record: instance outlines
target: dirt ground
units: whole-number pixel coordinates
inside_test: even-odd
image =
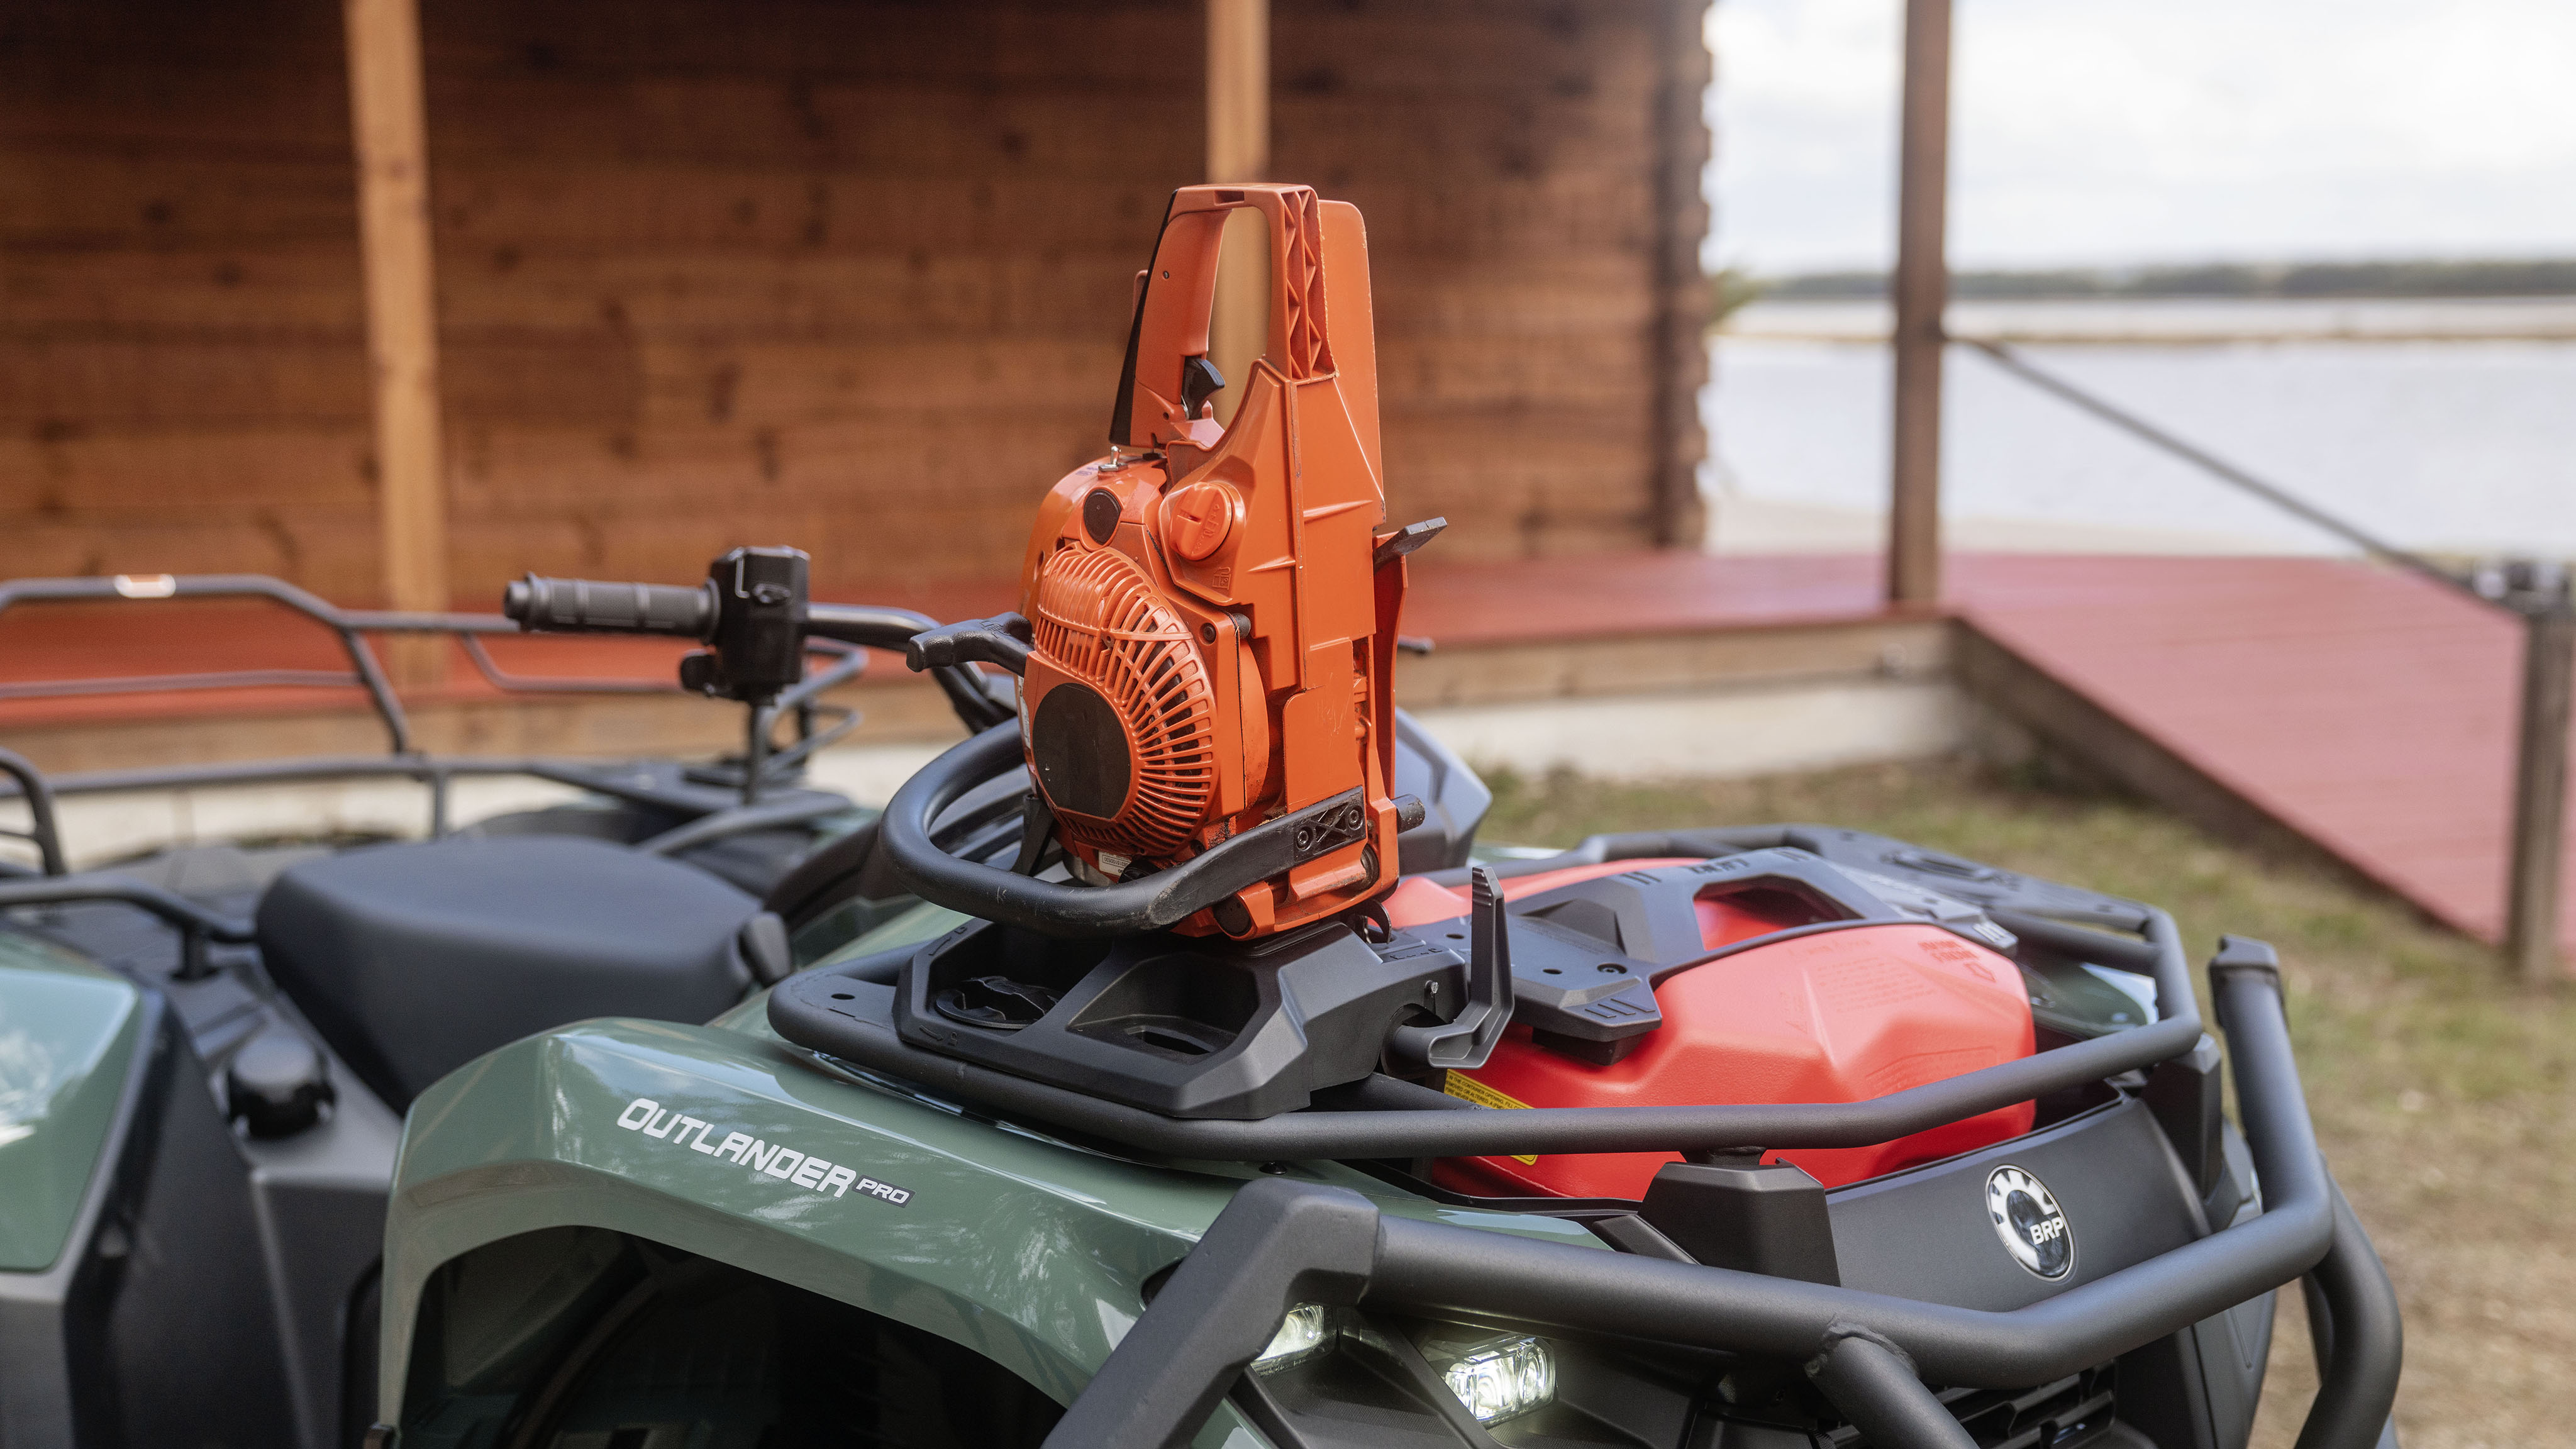
[[[2319,862],[2240,848],[2135,801],[2060,790],[1960,763],[1863,769],[1757,781],[1606,785],[1562,775],[1532,782],[1502,776],[1485,839],[1563,845],[1595,831],[1810,820],[1871,830],[1997,864],[2158,903],[2174,913],[2196,955],[2205,957],[2221,931],[2260,937],[2280,947],[2288,980],[2291,1023],[2320,1139],[2339,1179],[2380,1249],[2403,1301],[2408,1343],[2397,1417],[2406,1449],[2523,1449],[2576,1442],[2576,1213],[2576,991],[2535,992],[2506,982],[2495,953],[2426,923],[2401,903]],[[2289,1449],[2316,1385],[2298,1292],[2286,1291],[2255,1446]]]

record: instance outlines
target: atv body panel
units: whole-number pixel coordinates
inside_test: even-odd
[[[383,1187],[401,1127],[391,1114],[359,1104],[293,1142],[245,1142],[233,1136],[208,1093],[192,1002],[76,962],[55,946],[0,932],[0,1035],[29,1031],[13,1067],[42,1061],[48,1047],[96,1044],[77,1080],[58,1080],[52,1095],[8,1112],[35,1132],[0,1147],[0,1190],[13,1223],[52,1223],[53,1255],[42,1265],[22,1253],[0,1277],[0,1442],[13,1446],[183,1442],[226,1446],[335,1445],[366,1422],[343,1422],[346,1334],[371,1342]]]
[[[1142,1285],[1180,1259],[1258,1166],[1232,1163],[1155,1163],[1114,1156],[971,1115],[925,1091],[828,1070],[772,1036],[748,1008],[705,1028],[630,1021],[587,1022],[509,1046],[442,1082],[415,1105],[388,1218],[382,1400],[407,1449],[480,1443],[491,1410],[419,1377],[421,1309],[442,1266],[517,1235],[568,1227],[598,1227],[742,1268],[960,1343],[1058,1402],[1070,1402],[1144,1310]],[[1491,1224],[1496,1216],[1411,1199],[1344,1167],[1290,1167],[1300,1177],[1380,1194],[1391,1211]],[[1206,1446],[1259,1444],[1233,1410],[1221,1410],[1192,1442]],[[1601,1246],[1576,1224],[1535,1217],[1513,1225],[1555,1241]],[[757,1140],[770,1168],[750,1150],[714,1151],[735,1137]],[[852,1171],[850,1179],[806,1166],[815,1158]]]

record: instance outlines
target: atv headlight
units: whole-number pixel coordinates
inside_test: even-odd
[[[1557,1371],[1552,1350],[1544,1340],[1524,1336],[1488,1341],[1443,1364],[1434,1360],[1451,1392],[1481,1424],[1491,1424],[1535,1410],[1554,1401]]]
[[[1304,1304],[1290,1308],[1270,1343],[1253,1361],[1252,1368],[1266,1372],[1287,1368],[1317,1356],[1329,1342],[1332,1324],[1324,1305]]]

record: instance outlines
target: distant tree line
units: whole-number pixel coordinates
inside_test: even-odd
[[[2324,262],[2257,264],[2217,263],[2126,268],[1959,272],[1952,277],[1952,296],[1961,299],[2145,298],[2174,297],[2315,298],[2407,297],[2440,298],[2576,294],[2576,259],[2543,260]],[[1806,274],[1754,281],[1732,271],[1720,292],[1721,311],[1750,299],[1848,299],[1884,297],[1888,288],[1886,272],[1849,271]]]

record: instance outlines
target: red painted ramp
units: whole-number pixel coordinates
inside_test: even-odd
[[[1952,602],[1979,630],[2264,811],[2454,927],[2492,941],[2501,936],[2522,629],[2512,617],[2410,574],[2329,559],[1968,556],[1952,563]],[[2566,900],[2576,903],[2576,852],[2570,852]],[[2570,913],[2566,943],[2576,951],[2576,913]]]

